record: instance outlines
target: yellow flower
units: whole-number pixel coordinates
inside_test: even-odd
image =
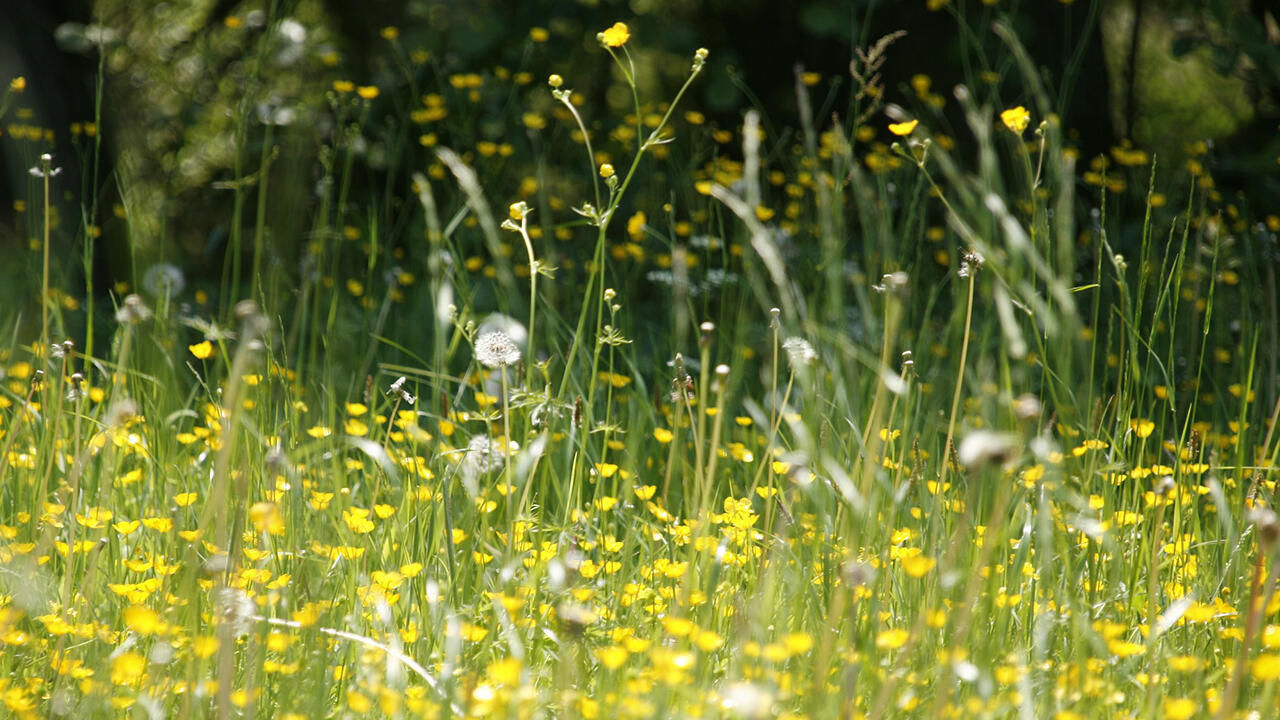
[[[1151,435],[1154,429],[1154,421],[1143,419],[1133,419],[1130,423],[1131,428],[1139,438],[1145,438]]]
[[[1188,720],[1196,715],[1199,706],[1195,700],[1188,698],[1172,698],[1164,700],[1164,717],[1168,720]]]
[[[206,340],[188,347],[189,351],[195,358],[203,360],[209,358],[213,352],[213,347],[210,341]]]
[[[915,556],[905,557],[899,561],[905,573],[913,577],[922,577],[930,571],[936,566],[936,560],[922,555],[913,555]]]
[[[163,625],[158,614],[153,610],[145,606],[135,605],[126,608],[123,614],[124,623],[128,628],[141,635],[148,635],[153,634],[161,630]]]
[[[361,86],[356,88],[357,95],[363,99],[370,100],[377,98],[379,94],[379,88],[375,86]]]
[[[1280,679],[1280,654],[1262,654],[1252,663],[1252,673],[1255,678],[1260,681],[1264,681]]]
[[[307,429],[306,432],[310,437],[317,439],[328,437],[332,434],[332,430],[329,427],[317,425]]]
[[[1144,646],[1132,642],[1116,639],[1108,641],[1108,648],[1111,653],[1118,657],[1127,657],[1142,653],[1145,649]]]
[[[599,173],[601,177],[607,179],[615,175],[615,170],[610,163],[605,163],[600,166]]]
[[[693,641],[695,645],[705,652],[711,652],[722,646],[724,642],[724,638],[713,631],[705,630],[700,630],[693,634]]]
[[[624,23],[620,22],[616,22],[613,26],[600,33],[598,38],[602,44],[608,47],[614,48],[623,46],[630,38],[629,27]]]
[[[250,521],[258,532],[265,532],[275,536],[283,535],[285,531],[285,522],[277,504],[269,502],[259,502],[250,507],[249,514]]]
[[[892,650],[900,648],[905,644],[909,636],[909,632],[905,629],[893,629],[885,630],[877,634],[875,644],[878,649],[887,650]]]
[[[366,534],[372,531],[375,526],[373,522],[367,518],[368,510],[354,507],[343,511],[343,518],[345,523],[352,532],[358,534]]]
[[[893,123],[888,126],[889,131],[893,134],[899,136],[906,136],[912,133],[915,128],[918,124],[919,120],[910,120],[910,121],[898,123]]]
[[[665,630],[672,635],[678,637],[684,637],[694,630],[695,627],[692,621],[685,618],[681,618],[672,616],[666,616],[662,620]]]
[[[806,653],[813,647],[814,643],[812,636],[804,632],[795,632],[786,636],[783,640],[783,644],[791,655],[796,655]]]
[[[26,89],[27,85],[26,79],[22,76],[19,76],[12,79],[9,86],[12,91],[21,93]],[[625,25],[624,28],[625,33]]]
[[[551,74],[548,79],[548,85],[553,88],[559,88],[563,85],[564,81],[562,77],[558,74]]]
[[[113,684],[122,685],[130,685],[140,680],[146,670],[146,659],[138,653],[128,652],[118,656],[112,661],[110,679]]]
[[[200,636],[195,639],[192,644],[192,650],[194,655],[199,658],[207,658],[213,655],[218,649],[219,641],[216,637],[210,636]]]
[[[615,670],[622,666],[627,660],[630,654],[625,648],[615,645],[600,648],[594,652],[596,656],[604,667],[610,670]]]
[[[1021,134],[1026,128],[1030,121],[1030,113],[1022,106],[1018,106],[1001,112],[1000,117],[1003,124],[1011,131]]]

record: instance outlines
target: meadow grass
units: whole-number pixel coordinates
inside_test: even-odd
[[[976,83],[939,102],[925,77],[907,107],[883,107],[876,73],[893,38],[860,53],[845,109],[809,98],[822,81],[797,73],[798,118],[789,131],[754,109],[737,129],[711,128],[684,95],[715,62],[699,49],[670,101],[642,97],[627,27],[602,32],[600,56],[634,100],[626,117],[601,120],[571,92],[573,68],[556,68],[537,113],[507,106],[529,132],[528,181],[512,185],[498,145],[447,149],[422,136],[426,162],[388,171],[406,182],[355,200],[360,141],[377,89],[335,82],[331,109],[339,116],[299,278],[272,266],[266,219],[272,124],[257,152],[241,154],[262,184],[237,183],[226,271],[212,290],[114,288],[110,323],[95,325],[49,261],[51,160],[26,204],[40,280],[40,327],[6,316],[5,376],[0,408],[0,702],[13,717],[559,717],[564,718],[1275,717],[1280,670],[1279,526],[1273,512],[1277,474],[1274,267],[1247,262],[1277,231],[1217,192],[1202,157],[1170,171],[1132,146],[1079,169],[1046,93],[1015,37],[1000,27],[1009,69],[1025,78],[1027,111]],[[399,110],[403,138],[418,112],[449,107],[466,125],[471,79],[460,75],[453,95]],[[947,128],[944,104],[959,108],[964,127]]]

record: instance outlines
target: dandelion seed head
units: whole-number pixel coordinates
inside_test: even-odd
[[[773,696],[768,692],[759,686],[748,682],[736,682],[724,688],[721,692],[721,706],[739,717],[746,718],[762,718],[771,715],[774,702]]]
[[[864,562],[857,560],[850,560],[842,567],[842,573],[846,582],[852,587],[862,587],[870,585],[874,580],[876,575],[876,571],[874,567]]]
[[[229,625],[233,635],[238,636],[246,635],[250,632],[255,616],[256,607],[253,600],[242,590],[228,587],[220,590],[215,601],[217,615],[220,621]]]
[[[1249,519],[1257,526],[1260,538],[1267,544],[1275,543],[1280,537],[1280,520],[1275,512],[1263,505],[1250,510]]]
[[[475,344],[475,357],[483,365],[491,369],[499,369],[515,365],[520,361],[520,350],[512,340],[505,332],[494,330],[485,333],[479,336]]]
[[[75,402],[85,396],[84,387],[85,382],[84,377],[81,373],[73,373],[70,377],[66,392],[66,398],[68,402]]]
[[[905,272],[900,271],[883,275],[881,284],[873,284],[872,287],[876,292],[899,292],[904,290],[908,287],[910,278]]]
[[[126,397],[112,404],[108,410],[105,420],[106,424],[111,427],[117,427],[122,426],[130,422],[139,415],[139,408],[137,404],[133,399]]]
[[[1013,406],[1014,413],[1017,418],[1021,420],[1032,420],[1039,417],[1042,413],[1043,407],[1041,401],[1034,395],[1027,393],[1014,399]]]
[[[794,365],[806,366],[816,361],[818,357],[816,352],[810,343],[802,338],[796,337],[791,337],[784,340],[782,346],[787,355],[790,362]]]
[[[116,320],[121,324],[136,324],[147,321],[152,315],[151,311],[140,296],[132,294],[125,297],[116,314]]]
[[[1004,463],[1014,454],[1016,438],[1008,433],[1001,433],[988,430],[978,430],[971,433],[961,442],[957,451],[957,461],[971,471],[975,471],[991,463]]]
[[[485,474],[492,471],[500,470],[504,466],[505,458],[497,444],[490,437],[483,435],[477,435],[472,437],[468,443],[463,462],[468,470],[476,474]]]
[[[185,287],[185,276],[182,270],[173,264],[164,262],[152,265],[145,271],[142,281],[143,288],[154,298],[171,298],[181,293]]]

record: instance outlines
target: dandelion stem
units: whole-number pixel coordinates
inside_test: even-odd
[[[971,335],[971,328],[977,268],[974,268],[969,277],[963,336],[960,356],[948,423],[948,427],[941,461],[940,476],[938,482],[940,488],[945,484],[953,443],[955,427],[962,393],[967,357]]]
[[[41,329],[40,346],[37,350],[37,356],[42,357],[49,352],[50,337],[49,322],[50,258],[51,227],[50,182],[52,171],[52,165],[49,155],[44,155],[41,160],[42,164],[43,196],[43,247],[42,270],[42,292],[40,300],[41,314]]]

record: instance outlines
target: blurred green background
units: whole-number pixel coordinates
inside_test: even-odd
[[[850,110],[850,61],[880,38],[901,29],[881,70],[884,99],[965,143],[951,88],[965,83],[993,106],[1033,105],[1010,52],[990,28],[1004,18],[1029,50],[1081,160],[1082,177],[1137,147],[1157,159],[1157,186],[1175,197],[1189,159],[1204,166],[1243,220],[1262,221],[1280,211],[1280,27],[1269,2],[1153,0],[1038,2],[818,0],[785,4],[768,0],[498,1],[192,0],[158,3],[123,0],[13,0],[0,23],[0,79],[13,80],[0,121],[0,237],[8,248],[29,247],[40,234],[41,181],[27,172],[48,151],[64,172],[53,183],[60,286],[103,296],[139,286],[146,269],[161,261],[177,266],[223,310],[236,298],[225,297],[255,260],[230,248],[237,229],[262,225],[269,242],[257,262],[289,285],[308,271],[305,251],[336,163],[351,163],[332,231],[365,237],[374,231],[400,243],[421,219],[404,206],[413,174],[431,165],[437,145],[497,156],[482,166],[481,180],[494,203],[529,194],[529,177],[553,184],[562,154],[546,154],[541,136],[566,132],[553,117],[545,79],[558,71],[582,101],[592,132],[614,134],[632,99],[600,55],[594,33],[620,19],[630,24],[643,97],[670,97],[685,75],[695,47],[713,51],[708,71],[683,107],[701,113],[701,131],[736,131],[747,108],[758,108],[771,138],[798,132],[797,86],[809,94],[819,129]],[[0,268],[7,285],[25,288],[34,268],[28,258]],[[867,118],[868,138],[885,139],[886,116]],[[720,145],[710,155],[736,157],[738,141],[715,136]],[[271,200],[260,208],[247,190],[266,180]],[[1260,261],[1275,262],[1275,247],[1259,246]],[[614,153],[625,150],[629,138],[610,135]],[[376,88],[376,97],[358,98],[352,88]],[[1145,197],[1146,186],[1112,188]]]

